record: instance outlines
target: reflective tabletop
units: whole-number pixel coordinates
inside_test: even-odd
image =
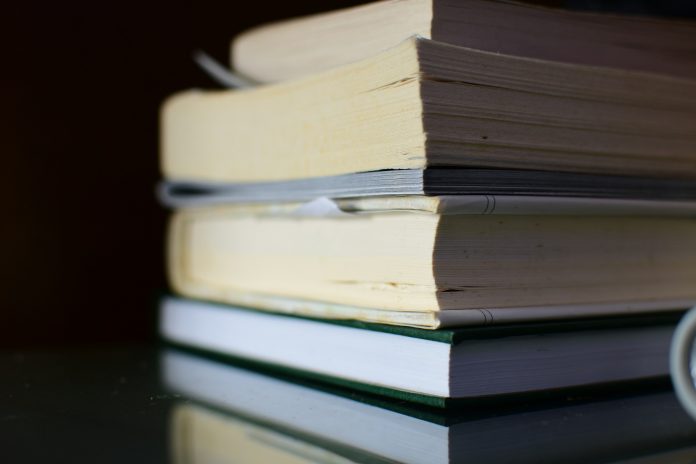
[[[696,426],[681,409],[666,381],[621,390],[549,395],[545,397],[510,401],[460,404],[444,410],[393,401],[256,370],[161,346],[5,352],[0,355],[4,375],[0,388],[0,420],[3,462],[100,462],[197,463],[316,462],[696,462]]]

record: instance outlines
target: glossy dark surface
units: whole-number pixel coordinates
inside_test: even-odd
[[[167,415],[175,397],[164,393],[159,382],[158,357],[155,349],[144,347],[124,349],[81,349],[46,352],[6,352],[1,354],[2,380],[0,388],[0,439],[3,444],[1,454],[12,458],[7,463],[33,463],[46,462],[85,463],[168,462],[167,437]]]
[[[57,463],[175,462],[170,450],[170,414],[174,407],[192,401],[166,389],[162,384],[160,369],[161,348],[140,346],[126,348],[20,352],[2,352],[0,358],[3,373],[0,385],[0,433],[2,462],[23,463],[48,462]],[[696,430],[675,405],[670,403],[670,412],[651,424],[657,436],[674,435],[670,439],[648,446],[644,443],[635,443],[635,453],[629,449],[631,459],[641,455],[641,450],[668,451],[672,447],[696,446]],[[530,410],[549,409],[542,415],[529,415],[524,417],[544,417],[544,422],[557,422],[560,428],[566,420],[573,420],[563,403],[577,400],[557,398],[546,403],[537,401],[528,406],[490,405],[478,410],[477,415],[508,416],[513,418]],[[598,462],[615,459],[616,455],[598,448],[592,455],[598,456]],[[529,431],[547,426],[530,418]],[[696,461],[696,450],[686,452],[687,463]],[[621,435],[621,423],[606,433]],[[526,440],[522,432],[527,428],[522,420],[520,440]],[[595,399],[584,397],[582,404],[592,404]],[[654,385],[644,395],[655,394]],[[635,415],[626,414],[627,420],[636,420]],[[631,391],[630,396],[641,395],[641,391]],[[541,462],[546,450],[539,448]],[[492,450],[499,459],[501,450]],[[646,417],[642,420],[650,422],[654,418]],[[599,396],[596,404],[603,404]],[[515,456],[510,456],[511,463],[515,461]],[[332,419],[340,422],[340,416]]]

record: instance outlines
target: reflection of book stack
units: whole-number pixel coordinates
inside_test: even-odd
[[[299,383],[288,377],[274,376],[170,350],[162,359],[163,379],[166,387],[205,406],[184,405],[175,410],[171,420],[172,449],[178,464],[199,464],[233,462],[392,462],[421,463],[474,462],[578,462],[614,462],[640,458],[639,462],[690,462],[695,453],[696,428],[669,392],[652,392],[626,397],[607,396],[597,401],[563,400],[543,405],[519,405],[512,407],[453,409],[442,411],[360,395],[339,388],[329,389],[321,384]]]
[[[300,463],[346,463],[355,462],[311,443],[275,431],[271,428],[261,426],[237,417],[216,412],[197,406],[182,403],[171,415],[171,435],[173,464],[265,463],[293,464]]]
[[[247,77],[268,84],[245,90],[182,93],[169,99],[162,111],[163,199],[177,210],[169,230],[169,271],[173,289],[182,296],[319,319],[347,320],[417,327],[407,337],[402,329],[327,323],[170,300],[163,309],[163,335],[170,341],[224,354],[433,398],[441,405],[444,399],[543,390],[665,375],[666,350],[675,312],[696,303],[696,133],[696,64],[693,59],[694,24],[573,14],[503,3],[408,0],[374,5],[262,28],[240,37],[234,44],[237,69]],[[358,350],[362,338],[381,338],[364,357],[373,356],[376,375],[360,377],[332,357],[309,363],[324,351]],[[401,361],[405,371],[440,386],[395,382],[397,371],[381,354],[400,349],[415,356]],[[508,356],[487,357],[463,348],[505,338]],[[302,334],[316,325],[318,332],[343,331],[346,337],[314,337],[315,353],[301,347]],[[478,387],[457,389],[458,377]],[[404,345],[427,345],[435,350],[404,349]],[[501,331],[471,328],[484,325],[501,326]]]

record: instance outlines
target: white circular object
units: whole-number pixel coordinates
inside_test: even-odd
[[[681,320],[676,329],[672,339],[670,354],[670,370],[673,385],[677,396],[682,405],[693,419],[696,420],[696,389],[695,380],[691,370],[691,357],[696,337],[696,307],[693,307]]]

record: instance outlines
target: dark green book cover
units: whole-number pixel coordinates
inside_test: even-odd
[[[659,315],[648,315],[628,317],[612,317],[578,320],[502,325],[478,326],[433,330],[350,321],[323,320],[291,315],[276,315],[282,317],[311,320],[324,324],[340,325],[358,330],[367,330],[423,339],[435,342],[456,345],[470,340],[485,339],[497,339],[549,333],[607,330],[612,331],[634,327],[665,325],[675,326],[683,313],[673,312]],[[231,363],[237,366],[260,370],[301,383],[311,382],[313,388],[321,388],[331,386],[342,389],[347,393],[365,394],[389,398],[404,402],[415,403],[437,408],[444,408],[450,405],[487,401],[487,397],[460,399],[447,398],[416,393],[354,381],[347,379],[249,359],[173,343],[165,340],[166,344],[219,361]],[[511,394],[504,397],[496,396],[495,401],[517,401],[516,397],[531,398],[562,394],[570,390],[584,395],[584,392],[597,390],[598,385],[588,387],[564,388],[558,391],[545,391],[530,393]],[[624,381],[616,384],[613,388],[626,388],[626,385],[647,382],[646,381]],[[251,309],[216,305],[231,311],[258,311]],[[602,391],[612,390],[611,385],[601,385]]]

